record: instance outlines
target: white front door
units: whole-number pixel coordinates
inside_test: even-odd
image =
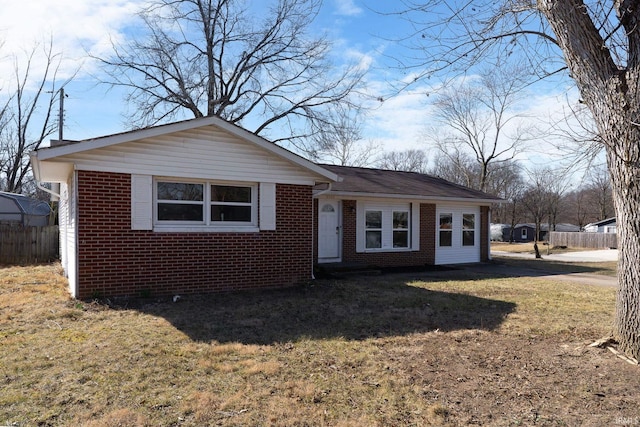
[[[341,232],[340,221],[339,201],[331,200],[326,200],[320,199],[318,205],[318,222],[319,226],[318,231],[318,262],[334,262],[340,260],[340,236]]]

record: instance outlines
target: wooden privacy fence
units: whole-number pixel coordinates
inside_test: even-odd
[[[591,248],[596,249],[617,248],[617,237],[616,233],[577,232],[550,232],[549,244],[552,246],[562,246],[578,248]]]
[[[59,235],[58,226],[27,227],[17,226],[4,226],[0,228],[0,264],[21,264],[43,262],[47,262],[58,259],[59,251]]]

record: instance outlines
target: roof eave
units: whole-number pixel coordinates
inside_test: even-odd
[[[453,197],[441,196],[430,196],[410,194],[377,193],[356,192],[340,191],[335,191],[331,190],[322,194],[327,195],[342,197],[367,198],[388,199],[418,200],[433,201],[441,201],[461,203],[487,204],[504,203],[504,199],[494,198]]]

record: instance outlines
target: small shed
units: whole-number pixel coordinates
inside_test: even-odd
[[[50,207],[48,203],[19,194],[4,192],[0,192],[0,225],[42,226],[48,225],[50,211]]]

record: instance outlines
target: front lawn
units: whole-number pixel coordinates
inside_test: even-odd
[[[323,280],[297,289],[202,296],[184,296],[175,304],[171,299],[83,302],[69,299],[58,265],[0,268],[0,425],[177,426],[229,425],[315,426],[532,425],[612,425],[638,416],[640,381],[637,366],[628,365],[608,351],[587,346],[610,331],[615,295],[615,289],[557,282],[546,279],[474,277],[448,271],[376,276],[343,281]]]

